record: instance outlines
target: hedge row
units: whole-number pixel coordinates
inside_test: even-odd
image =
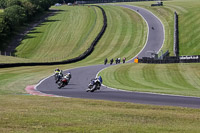
[[[56,65],[65,64],[74,63],[84,59],[85,58],[90,55],[93,51],[96,45],[100,39],[103,35],[107,27],[107,17],[105,12],[102,7],[95,5],[97,7],[101,9],[103,16],[103,25],[101,30],[90,46],[85,52],[77,57],[70,59],[58,62],[45,62],[47,63],[43,62],[29,63],[12,63],[0,64],[0,68],[16,67],[23,66],[32,66],[47,65]]]

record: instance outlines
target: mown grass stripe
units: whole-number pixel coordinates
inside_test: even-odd
[[[112,19],[118,22],[115,23],[117,24],[111,27],[114,29],[115,29],[117,30],[112,33],[113,38],[111,38],[105,43],[109,44],[108,51],[107,53],[111,53],[110,52],[114,54],[114,57],[117,53],[118,55],[119,45],[122,43],[120,43],[124,36],[119,36],[122,35],[122,28],[123,24],[122,20],[123,21],[122,17],[121,13],[122,14],[119,10],[120,9],[115,8],[117,9],[111,11],[113,15],[112,18]],[[114,23],[110,23],[111,25]],[[114,53],[111,51],[115,51]],[[115,19],[113,19],[114,18],[115,16]],[[108,34],[110,34],[109,32]],[[119,28],[116,28],[117,27]]]
[[[130,64],[125,64],[114,66],[103,71],[99,74],[104,78],[104,81],[108,79],[112,79],[113,80],[109,82],[103,82],[105,83],[104,84],[114,88],[129,90],[136,91],[152,92],[163,93],[181,95],[196,96],[200,96],[199,92],[200,90],[200,71],[199,64],[189,64],[185,65],[179,64],[136,64],[128,63]],[[105,74],[108,76],[104,77],[104,75]]]
[[[156,66],[154,65],[150,66],[147,64],[142,64],[138,66],[136,65],[130,65],[132,66],[131,70],[129,70],[128,78],[132,79],[133,80],[139,84],[142,84],[139,86],[143,86],[138,90],[141,91],[139,90],[146,91],[156,91],[166,89],[162,86],[164,86],[158,79],[157,72],[155,72],[155,70]]]
[[[200,90],[199,85],[200,87],[200,67],[198,67],[198,64],[193,64],[192,66],[188,64],[182,64],[178,65],[178,67],[185,80],[187,81],[187,84],[191,85],[186,89],[190,88],[190,86],[192,86],[194,90]]]
[[[142,69],[143,76],[144,78],[144,82],[142,83],[146,84],[145,83],[149,86],[146,88],[153,88],[158,90],[161,89],[165,89],[162,87],[167,87],[165,86],[167,85],[163,84],[162,83],[159,79],[157,75],[156,69],[156,65],[150,65],[152,66],[145,65]]]
[[[92,13],[95,15],[89,15],[88,21],[89,20],[90,20],[89,24],[85,25],[88,26],[84,28],[89,31],[87,32],[86,32],[81,36],[83,36],[78,42],[75,48],[74,47],[71,53],[73,53],[77,51],[77,48],[81,47],[81,44],[85,43],[87,40],[87,39],[95,27],[97,19],[97,13],[95,8],[97,7],[92,7],[93,11]]]
[[[99,61],[103,59],[102,58],[111,53],[116,53],[116,49],[118,49],[116,45],[118,40],[120,36],[118,35],[121,33],[121,29],[120,24],[122,20],[118,20],[115,18],[121,18],[119,17],[119,13],[116,9],[115,7],[113,10],[113,7],[109,8],[105,7],[107,8],[104,8],[106,12],[108,20],[108,23],[106,31],[103,36],[99,43],[98,47],[97,45],[96,47],[94,53],[95,51],[95,54],[99,55],[99,57],[94,59],[95,61]],[[105,50],[106,48],[106,52]],[[117,27],[119,28],[116,28]]]
[[[146,25],[145,23],[139,15],[128,9],[119,7],[111,6],[103,6],[106,12],[108,19],[108,26],[105,33],[102,38],[99,42],[95,49],[94,54],[91,54],[91,56],[87,58],[88,63],[94,60],[97,62],[103,63],[103,61],[106,57],[110,60],[112,57],[114,60],[119,57],[121,58],[126,57],[129,59],[136,55],[138,51],[139,51],[143,48],[146,38]],[[122,29],[116,31],[116,27],[118,27]],[[94,55],[99,55],[97,56],[92,56]],[[136,29],[140,28],[140,30]]]
[[[48,61],[53,59],[54,60],[61,60],[64,58],[66,59],[75,57],[76,56],[80,55],[81,51],[85,51],[89,46],[100,30],[100,28],[103,23],[102,18],[101,18],[97,20],[102,22],[100,23],[96,23],[97,16],[102,16],[101,13],[100,9],[97,9],[97,13],[94,13],[94,9],[93,8],[83,7],[67,7],[68,11],[65,7],[56,7],[62,9],[62,11],[58,14],[49,18],[47,22],[43,23],[45,24],[40,27],[36,27],[36,33],[33,35],[37,35],[36,38],[32,38],[32,40],[25,42],[28,47],[26,48],[29,48],[25,50],[28,51],[24,57],[39,61],[44,61],[44,60]],[[34,42],[34,45],[30,47],[30,45],[28,46],[29,42],[32,43]],[[92,30],[91,26],[92,24],[94,29]],[[40,31],[44,31],[41,35]],[[18,48],[18,49],[23,46],[23,44]],[[87,42],[86,40],[87,37]],[[23,48],[21,49],[24,50]]]

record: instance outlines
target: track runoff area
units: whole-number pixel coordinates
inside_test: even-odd
[[[150,93],[134,92],[119,90],[113,88],[109,88],[105,86],[101,87],[100,91],[96,91],[92,93],[87,93],[86,91],[88,84],[92,78],[96,77],[97,73],[110,65],[95,65],[93,66],[81,67],[68,70],[64,71],[64,74],[70,71],[72,74],[72,78],[67,86],[61,89],[57,89],[57,84],[55,84],[55,80],[53,76],[48,77],[35,86],[36,87],[31,86],[27,87],[30,93],[38,95],[66,97],[76,98],[93,99],[105,100],[125,102],[129,102],[143,104],[163,105],[170,106],[176,106],[196,108],[200,108],[200,98],[194,97],[190,97],[170,95],[158,94]],[[158,52],[162,47],[164,40],[164,27],[160,20],[153,14],[147,10],[142,8],[133,6],[125,5],[117,5],[119,6],[131,9],[141,15],[144,19],[148,26],[148,34],[146,44],[143,49],[139,52],[137,56],[139,57],[148,56],[152,55],[147,55],[147,51],[153,51]],[[134,58],[127,62],[133,62]],[[150,28],[154,26],[154,29]]]

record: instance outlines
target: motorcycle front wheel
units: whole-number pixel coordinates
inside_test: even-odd
[[[94,92],[96,89],[96,85],[94,85],[91,90],[90,92]]]

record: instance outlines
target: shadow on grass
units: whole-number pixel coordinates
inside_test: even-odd
[[[8,48],[8,44],[6,50],[6,51],[15,51],[15,48],[20,45],[21,41],[27,39],[35,38],[37,36],[35,35],[43,32],[37,31],[36,30],[37,27],[41,27],[42,26],[47,24],[45,23],[53,23],[58,21],[62,21],[60,20],[48,20],[49,17],[54,16],[58,14],[61,14],[63,12],[68,12],[67,10],[51,9],[45,14],[47,15],[42,15],[42,16],[38,18],[40,19],[35,19],[33,23],[29,24],[26,25],[26,29],[25,27],[22,31],[16,33],[16,34],[11,40],[9,43],[10,48],[9,46]],[[34,36],[29,34],[35,34]],[[14,53],[16,52],[12,52]]]
[[[53,22],[62,21],[60,20],[46,20],[42,23]]]
[[[41,33],[43,32],[36,31],[32,31],[30,32],[28,33],[30,34],[34,34]]]
[[[27,35],[23,38],[23,40],[27,39],[31,39],[36,37],[35,36]]]

